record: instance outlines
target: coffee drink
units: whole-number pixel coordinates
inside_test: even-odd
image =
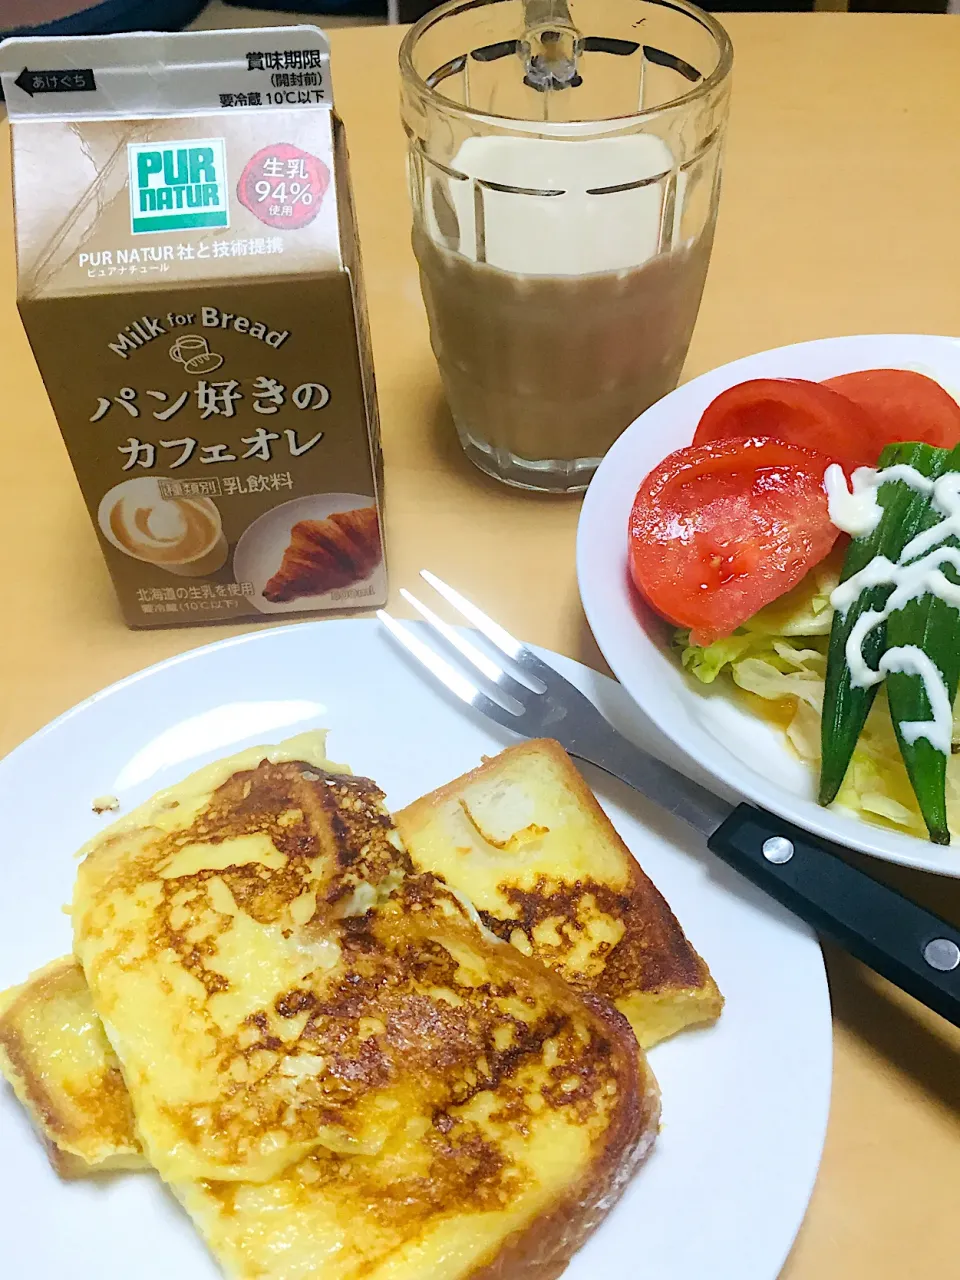
[[[659,137],[637,134],[586,141],[494,136],[466,139],[447,172],[428,173],[413,236],[432,341],[452,414],[466,452],[482,468],[522,486],[567,490],[582,488],[617,436],[643,411],[677,385],[697,315],[713,239],[716,205],[701,190],[714,179],[693,167],[677,173],[669,148]]]
[[[711,248],[712,225],[691,246],[655,257],[640,266],[624,270],[576,276],[518,274],[473,261],[446,249],[419,231],[414,240],[433,343],[451,411],[465,445],[481,453],[507,452],[529,463],[533,481],[538,461],[577,459],[585,470],[594,467],[619,435],[640,413],[677,385],[697,315]]]

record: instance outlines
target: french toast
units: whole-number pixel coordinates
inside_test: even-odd
[[[539,967],[531,988],[531,961],[483,937],[428,877],[412,877],[392,905],[348,926],[358,974],[382,968],[380,953],[414,966],[427,989],[445,991],[452,1024],[472,1038],[459,1011],[475,1001],[477,979],[488,977],[491,947],[498,961],[490,1007],[475,1006],[483,1042],[493,1046],[474,1072],[461,1071],[453,1102],[440,1112],[407,1115],[375,1156],[341,1155],[320,1148],[267,1183],[196,1181],[176,1183],[173,1188],[228,1274],[240,1280],[423,1280],[547,1280],[555,1275],[612,1206],[654,1140],[659,1109],[657,1087],[624,1019],[601,1001],[583,1000]],[[54,962],[76,978],[64,991],[76,1006],[57,1042],[58,1051],[88,1034],[89,999],[76,960]],[[532,998],[540,1015],[540,1027],[509,1045],[496,1005],[516,1013],[518,996],[523,1018]],[[437,1038],[435,1025],[421,1026],[416,1008],[408,1012],[407,1039],[413,1046]],[[100,1058],[99,1075],[119,1069],[114,1052],[101,1034],[87,1048]],[[30,1021],[26,1034],[30,1053],[49,1064],[51,1042],[28,1043],[37,1023]],[[37,974],[23,987],[24,997],[42,999],[42,978]],[[457,1034],[447,1036],[444,1054],[457,1070]],[[439,1064],[423,1046],[419,1065],[436,1070]],[[403,1000],[386,985],[391,1010]],[[132,1130],[113,1140],[136,1143]]]
[[[331,1280],[552,1280],[612,1207],[655,1138],[659,1112],[658,1090],[625,1019],[602,1001],[580,996],[538,964],[481,934],[448,898],[438,912],[435,885],[415,876],[390,903],[352,926],[351,965],[365,991],[369,965],[378,975],[396,963],[397,985],[377,977],[370,1007],[405,1045],[417,1070],[441,1076],[445,1088],[414,1111],[408,1112],[375,1156],[341,1154],[320,1148],[267,1184],[197,1181],[174,1188],[217,1256],[236,1280],[287,1280],[299,1276]]]
[[[629,1020],[641,1046],[648,1048],[686,1027],[715,1021],[724,1001],[706,965],[689,942],[667,903],[634,859],[561,745],[547,739],[521,742],[395,814],[395,821],[416,869],[431,872],[473,903],[487,929],[556,971],[566,982],[610,1000]]]
[[[307,990],[320,1005],[340,980],[343,962],[336,918],[363,911],[399,882],[407,867],[381,794],[372,782],[329,771],[320,752],[292,760],[289,751],[259,759],[235,758],[202,770],[113,825],[87,847],[77,875],[73,907],[75,949],[131,1096],[141,1142],[151,1162],[168,1181],[200,1177],[267,1179],[321,1143],[335,1149],[376,1151],[416,1087],[401,1071],[381,1084],[359,1068],[371,1044],[323,1045],[325,1057],[302,1038],[310,1015],[300,996]]]
[[[32,974],[25,983],[0,994],[0,1070],[29,1114],[46,1147],[50,1161],[62,1177],[78,1177],[94,1172],[148,1167],[135,1134],[133,1110],[118,1064],[94,1009],[90,992],[78,963],[70,956],[53,962]]]
[[[555,974],[479,927],[472,907],[433,875],[414,872],[373,783],[326,770],[320,748],[307,753],[302,743],[225,761],[150,801],[91,843],[80,869],[73,913],[77,952],[111,1044],[102,1042],[105,1070],[119,1059],[145,1152],[184,1203],[228,1273],[242,1280],[421,1280],[552,1278],[605,1215],[655,1138],[659,1113],[658,1089],[626,1020],[608,1002],[576,991]]]

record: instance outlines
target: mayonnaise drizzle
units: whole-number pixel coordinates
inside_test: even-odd
[[[876,671],[869,667],[863,656],[863,643],[872,630],[911,601],[929,593],[960,610],[960,588],[943,573],[941,566],[950,564],[960,575],[960,549],[942,546],[947,539],[960,536],[960,474],[951,471],[933,482],[911,466],[901,464],[878,471],[866,467],[855,470],[850,489],[841,468],[832,463],[824,477],[831,520],[838,528],[854,536],[863,536],[874,530],[883,512],[876,495],[881,483],[900,480],[919,493],[929,494],[933,508],[944,517],[940,522],[915,536],[905,547],[896,564],[884,556],[875,556],[863,569],[839,585],[831,594],[831,604],[843,616],[865,588],[889,584],[893,589],[882,611],[868,610],[857,620],[846,642],[845,655],[853,686],[866,688],[880,683],[887,672],[900,672],[921,678],[933,717],[928,721],[901,722],[899,728],[905,741],[912,744],[922,737],[946,755],[951,751],[952,708],[945,679],[933,660],[917,646],[898,646],[884,652]]]
[[[917,491],[927,494],[932,493],[933,483],[914,468],[903,464],[897,464],[880,471],[867,467],[858,468],[852,473],[852,487],[848,488],[845,474],[840,466],[834,463],[827,467],[824,478],[824,487],[827,493],[830,521],[842,531],[856,537],[871,534],[879,523],[883,510],[877,499],[877,492],[881,484],[887,481],[900,481]]]

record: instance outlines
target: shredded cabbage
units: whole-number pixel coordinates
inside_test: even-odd
[[[688,631],[677,631],[674,643],[680,648],[680,664],[704,684],[711,684],[724,669],[738,660],[749,650],[751,643],[749,637],[738,635],[716,641],[705,647],[690,645]]]
[[[818,771],[820,759],[820,716],[822,707],[828,637],[834,615],[828,597],[839,579],[839,557],[833,554],[809,573],[791,592],[759,612],[732,635],[704,647],[691,645],[688,631],[677,631],[673,639],[683,668],[705,685],[719,680],[740,691],[752,709],[782,727],[788,743],[797,756]],[[888,825],[925,838],[927,834],[898,747],[885,696],[882,688],[867,720],[836,803],[871,822]],[[951,830],[960,835],[960,754],[952,754],[947,763],[948,814]],[[960,743],[960,718],[955,711],[954,743]],[[763,703],[770,703],[770,714],[764,714]]]
[[[831,594],[839,583],[842,560],[838,552],[834,552],[816,566],[790,591],[762,609],[744,624],[743,630],[751,634],[785,637],[829,636],[833,614],[830,599]]]
[[[775,701],[792,695],[821,710],[826,660],[826,644],[816,637],[802,648],[789,640],[762,635],[754,636],[740,632],[705,647],[690,645],[689,632],[676,632],[675,643],[679,649],[682,666],[704,684],[712,683],[726,670],[739,687],[762,698]]]

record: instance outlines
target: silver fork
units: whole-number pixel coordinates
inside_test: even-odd
[[[960,1027],[960,930],[838,857],[837,847],[759,808],[744,803],[734,806],[647,753],[623,736],[577,688],[449,585],[425,569],[420,576],[519,670],[522,682],[406,589],[400,592],[439,641],[494,687],[499,697],[490,696],[457,665],[383,610],[376,615],[399,643],[457,697],[504,727],[524,737],[552,737],[570,753],[621,780],[707,837],[707,847],[818,931]]]

